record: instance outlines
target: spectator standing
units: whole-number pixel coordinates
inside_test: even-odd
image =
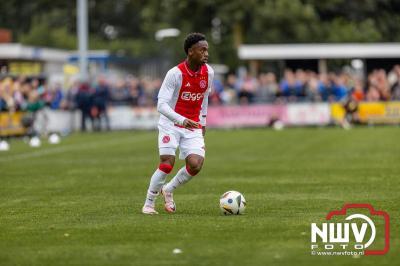
[[[109,119],[107,112],[107,108],[110,96],[109,90],[110,91],[107,81],[103,78],[100,78],[96,87],[95,90],[93,97],[93,105],[92,110],[96,110],[92,113],[93,119],[94,130],[99,131],[101,131],[102,127],[102,122],[104,119],[105,123],[106,130],[110,130],[110,126]]]
[[[247,73],[243,79],[243,80],[239,89],[238,96],[240,105],[241,104],[246,104],[253,103],[255,95],[258,85],[258,83],[256,79],[248,73]]]
[[[277,93],[278,93],[279,87],[277,83],[275,74],[270,72],[268,73],[261,73],[259,76],[259,85],[257,89],[256,96],[257,102],[266,103],[275,101]]]
[[[76,103],[77,107],[81,112],[81,131],[84,132],[88,129],[86,125],[87,119],[90,119],[92,127],[93,129],[93,118],[91,114],[91,110],[93,106],[93,99],[90,87],[88,83],[84,82],[80,84],[78,91],[76,95]]]

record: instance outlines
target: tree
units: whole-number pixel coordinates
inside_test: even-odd
[[[161,48],[167,48],[176,62],[184,56],[182,46],[184,36],[189,32],[196,31],[205,33],[210,43],[211,62],[228,64],[233,67],[240,63],[236,55],[236,49],[239,44],[334,42],[389,42],[400,41],[400,2],[396,0],[359,0],[355,1],[341,0],[249,0],[245,1],[235,0],[228,1],[222,0],[120,0],[116,1],[98,0],[89,0],[89,28],[90,38],[89,45],[91,49],[108,49],[114,52],[138,57],[161,56],[165,51]],[[9,0],[0,2],[0,27],[11,28],[16,41],[29,44],[71,49],[76,49],[76,1],[46,0],[28,1]],[[178,38],[165,39],[161,44],[155,41],[154,35],[157,30],[171,27],[180,29],[182,33]],[[218,39],[211,33],[218,27]],[[216,26],[212,24],[212,20],[221,22]]]

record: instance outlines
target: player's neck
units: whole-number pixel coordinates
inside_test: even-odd
[[[195,63],[188,58],[186,60],[187,65],[191,71],[196,72],[201,68],[201,65]]]

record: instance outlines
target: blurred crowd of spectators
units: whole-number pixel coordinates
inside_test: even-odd
[[[101,76],[90,84],[86,83],[75,82],[67,86],[60,83],[56,83],[48,84],[47,80],[31,79],[22,76],[15,79],[8,77],[0,78],[0,111],[12,110],[17,111],[35,111],[45,106],[54,109],[61,109],[65,110],[78,109],[83,106],[90,109],[93,107],[102,108],[109,105],[154,106],[157,99],[157,93],[161,85],[161,80],[145,78],[139,79],[132,76],[128,76],[122,79],[113,80],[112,82]]]
[[[368,74],[366,80],[362,80],[359,76],[350,74],[345,72],[339,73],[318,74],[312,71],[302,70],[301,69],[294,71],[286,69],[282,78],[279,81],[274,73],[261,73],[257,78],[248,74],[241,77],[231,74],[226,77],[226,81],[223,83],[217,80],[214,85],[214,89],[210,99],[213,104],[238,104],[261,103],[302,102],[337,102],[344,101],[350,98],[357,101],[377,101],[400,100],[400,65],[396,65],[389,73],[381,69],[375,70]]]
[[[279,81],[275,73],[261,73],[257,77],[247,74],[240,76],[233,74],[228,74],[223,80],[216,78],[213,84],[213,90],[210,96],[210,105],[225,105],[265,103],[300,102],[326,102],[343,101],[350,98],[359,101],[377,101],[400,100],[400,65],[396,65],[389,73],[380,69],[370,72],[365,80],[345,72],[337,73],[320,74],[305,70],[285,70],[283,76]],[[158,91],[161,85],[162,79],[138,78],[131,75],[120,79],[108,80],[104,77],[100,77],[91,84],[82,84],[78,82],[65,86],[59,83],[48,84],[46,80],[4,77],[0,79],[0,111],[15,110],[22,110],[35,111],[45,106],[54,109],[62,109],[66,110],[79,109],[92,115],[103,111],[107,106],[124,105],[148,107],[156,105]]]
[[[104,77],[100,77],[91,83],[83,82],[75,82],[67,87],[59,83],[48,84],[47,80],[31,79],[22,76],[15,79],[10,77],[6,77],[0,80],[0,112],[7,111],[27,111],[33,113],[45,107],[55,110],[80,110],[82,114],[81,129],[86,131],[86,121],[90,119],[93,130],[100,130],[102,126],[102,120],[105,120],[107,129],[110,128],[108,117],[106,112],[108,107],[117,105],[151,107],[156,105],[157,97],[157,93],[161,85],[161,80],[144,78],[140,79],[132,76],[128,76],[123,79],[117,79],[112,81],[108,80]]]

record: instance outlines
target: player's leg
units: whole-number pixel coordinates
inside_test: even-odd
[[[162,186],[165,182],[166,176],[172,171],[175,161],[175,156],[171,155],[160,155],[160,163],[158,169],[156,170],[151,178],[149,187],[148,191],[152,194],[158,195],[160,191]]]
[[[168,192],[173,192],[175,189],[191,180],[193,176],[197,175],[200,171],[202,167],[204,161],[204,157],[201,156],[196,154],[190,154],[185,158],[185,162],[186,162],[185,166],[180,169],[172,180],[167,184],[163,187],[163,191]]]
[[[186,169],[188,173],[192,176],[194,176],[198,174],[202,168],[204,161],[204,157],[200,155],[196,154],[189,154],[186,158],[185,160],[186,164]]]
[[[160,163],[158,168],[153,174],[150,180],[150,183],[147,192],[145,203],[143,208],[143,212],[151,214],[156,212],[154,209],[155,205],[155,201],[163,184],[165,183],[166,176],[172,171],[175,161],[175,156],[171,155],[160,155]]]
[[[175,161],[175,153],[177,146],[177,136],[168,132],[166,132],[162,129],[160,129],[159,136],[159,142],[160,162],[159,166],[153,174],[150,180],[150,183],[147,192],[145,203],[143,207],[142,212],[146,214],[156,214],[155,207],[155,201],[160,191],[162,186],[165,182],[166,176],[172,171]]]
[[[182,138],[180,145],[180,158],[183,159],[184,157],[186,164],[177,173],[171,180],[171,181],[164,186],[161,191],[164,197],[165,201],[165,207],[166,211],[171,212],[175,212],[176,208],[175,204],[173,200],[173,191],[177,188],[181,186],[191,180],[193,176],[197,175],[200,171],[203,165],[205,153],[204,146],[204,140],[201,133],[196,135],[194,137],[192,133],[186,138]]]

